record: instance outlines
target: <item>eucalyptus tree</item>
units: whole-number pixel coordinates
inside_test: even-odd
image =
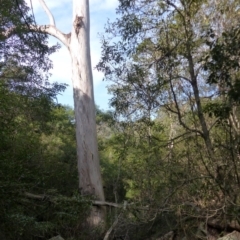
[[[83,195],[92,195],[95,199],[104,201],[104,195],[100,171],[95,118],[95,110],[93,90],[93,82],[90,52],[90,43],[89,34],[90,30],[89,7],[89,1],[87,0],[80,1],[74,0],[72,1],[73,7],[73,15],[71,32],[66,34],[57,29],[54,18],[44,0],[39,0],[49,18],[50,24],[48,25],[37,25],[33,21],[29,23],[25,21],[25,25],[21,24],[21,29],[25,36],[34,36],[35,33],[40,36],[52,35],[61,41],[68,50],[70,54],[72,63],[72,76],[74,96],[74,101],[76,128],[77,149],[79,178],[79,186],[80,190]],[[1,35],[4,39],[13,39],[16,35],[19,25],[14,23],[14,22],[0,29]],[[103,207],[95,209],[89,219],[92,224],[97,225],[104,220],[105,211]],[[21,9],[21,5],[26,7],[23,0],[18,0],[16,1],[20,14],[24,15],[24,8]],[[23,17],[23,24],[26,19]],[[42,60],[44,64],[44,58]]]
[[[71,57],[72,69],[72,77],[74,97],[74,103],[76,127],[77,150],[78,160],[79,182],[79,187],[82,194],[94,196],[98,200],[104,201],[104,195],[101,177],[97,141],[94,97],[90,50],[90,28],[89,5],[89,1],[87,0],[80,1],[72,0],[73,8],[72,28],[70,33],[66,34],[61,32],[55,25],[55,19],[44,1],[45,0],[39,0],[39,1],[49,17],[50,25],[38,26],[37,25],[30,27],[34,30],[49,34],[60,40],[67,48]],[[93,210],[90,220],[95,226],[104,221],[105,212],[103,207]]]

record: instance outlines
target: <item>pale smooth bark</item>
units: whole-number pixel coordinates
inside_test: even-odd
[[[105,201],[101,177],[97,142],[97,138],[95,116],[95,109],[93,87],[93,82],[90,51],[90,29],[89,6],[89,0],[73,0],[73,10],[72,29],[70,34],[64,34],[56,28],[54,19],[44,0],[39,0],[50,20],[50,25],[36,27],[39,31],[47,33],[59,39],[68,49],[71,57],[72,65],[72,79],[74,95],[74,103],[76,126],[77,152],[78,158],[79,184],[80,191],[84,195],[90,195],[94,196],[96,200]],[[105,214],[105,210],[103,207],[97,208],[95,206],[89,219],[92,225],[98,225],[104,222]]]

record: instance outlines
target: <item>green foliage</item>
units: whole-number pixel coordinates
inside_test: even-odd
[[[214,103],[207,103],[204,109],[205,112],[209,113],[210,118],[211,117],[215,116],[217,118],[222,119],[220,120],[227,119],[229,117],[231,109],[231,107],[225,104],[219,103],[215,102],[217,103],[212,102]]]
[[[30,199],[23,195],[15,196],[15,201],[11,203],[13,207],[3,219],[4,223],[2,226],[2,230],[7,238],[8,239],[28,239],[49,238],[60,233],[64,236],[69,237],[75,237],[75,232],[80,229],[81,222],[85,221],[91,205],[78,194],[75,194],[71,197],[64,197],[57,193],[49,192],[45,194],[52,194],[42,201],[38,200]],[[19,204],[17,211],[16,210],[16,201]]]
[[[81,227],[87,215],[90,206],[87,200],[82,198],[76,191],[78,187],[78,177],[76,165],[75,138],[73,116],[73,111],[69,108],[65,108],[61,106],[55,106],[52,102],[50,112],[39,118],[34,118],[35,114],[42,110],[39,108],[45,109],[45,104],[41,105],[41,99],[34,99],[37,103],[35,107],[31,102],[31,108],[25,106],[26,102],[22,100],[21,96],[15,93],[9,93],[6,89],[7,95],[0,95],[6,103],[1,105],[0,113],[3,113],[0,122],[1,129],[0,158],[1,159],[0,166],[1,175],[0,180],[1,214],[1,232],[5,235],[7,239],[38,239],[38,237],[48,238],[60,232],[64,236],[75,236],[75,232]],[[39,194],[43,194],[47,197],[43,201],[25,196],[25,192]],[[36,113],[32,110],[36,109]]]
[[[239,131],[239,28],[238,24],[239,8],[237,1],[162,1],[134,1],[120,0],[117,12],[122,16],[106,29],[108,36],[103,38],[102,58],[97,68],[105,72],[106,79],[112,81],[109,90],[112,94],[111,105],[115,110],[106,112],[96,108],[96,117],[101,167],[107,201],[121,203],[128,201],[127,208],[123,213],[119,210],[109,211],[109,221],[120,213],[118,225],[113,230],[113,235],[120,234],[135,239],[145,239],[151,235],[158,237],[172,230],[182,238],[195,239],[200,226],[208,221],[210,211],[217,219],[238,220],[239,204]],[[45,239],[60,234],[66,239],[98,239],[97,231],[89,231],[85,224],[91,205],[91,199],[82,196],[77,192],[78,186],[76,159],[75,122],[73,110],[69,107],[54,103],[57,94],[65,89],[65,85],[49,84],[47,71],[51,66],[48,56],[58,47],[47,48],[46,36],[31,32],[25,27],[33,22],[23,1],[7,2],[0,11],[0,116],[0,239]],[[6,37],[6,28],[16,26],[14,34]],[[121,36],[114,43],[114,36]],[[230,20],[226,16],[233,16]]]
[[[209,43],[211,49],[210,53],[207,57],[207,61],[205,65],[205,70],[210,72],[207,82],[211,84],[217,84],[221,87],[220,94],[228,97],[230,101],[237,102],[239,103],[239,67],[240,69],[239,60],[239,47],[240,37],[239,26],[236,27],[227,31],[222,33],[222,37],[216,40]]]
[[[208,210],[216,212],[215,218],[237,219],[234,208],[239,200],[239,142],[240,136],[239,119],[240,115],[239,100],[239,5],[238,1],[154,1],[130,1],[120,0],[117,12],[120,16],[115,22],[109,24],[106,30],[107,35],[103,36],[102,57],[97,67],[105,73],[106,80],[110,81],[109,90],[112,94],[111,105],[115,110],[114,115],[116,119],[112,132],[114,132],[109,139],[101,142],[100,148],[104,162],[104,180],[108,175],[112,176],[106,183],[116,182],[121,183],[125,191],[119,200],[126,199],[132,203],[151,207],[149,211],[130,211],[126,221],[139,224],[154,221],[159,223],[169,217],[171,220],[167,229],[175,230],[180,238],[195,239],[200,219],[208,219]],[[142,23],[138,29],[134,19]],[[149,231],[160,227],[153,224]],[[117,171],[111,166],[117,166]],[[164,234],[163,229],[159,236]]]
[[[0,123],[0,234],[0,239],[46,239],[59,234],[66,238],[80,238],[87,239],[91,235],[84,226],[90,207],[89,199],[84,198],[77,193],[78,185],[78,177],[76,159],[75,126],[73,110],[69,107],[62,106],[55,103],[56,95],[65,90],[66,84],[48,83],[48,71],[52,66],[48,56],[56,50],[56,46],[48,48],[46,35],[29,31],[29,25],[34,22],[28,11],[24,1],[5,1],[0,10]],[[7,35],[9,30],[13,30],[12,34]]]

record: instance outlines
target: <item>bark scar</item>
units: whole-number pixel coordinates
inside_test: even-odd
[[[76,15],[75,19],[73,23],[74,28],[76,33],[76,35],[78,35],[80,30],[83,25],[83,17],[81,16]]]

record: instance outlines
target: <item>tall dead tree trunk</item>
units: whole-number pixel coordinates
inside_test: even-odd
[[[78,158],[79,184],[80,191],[84,195],[93,195],[97,200],[104,201],[104,195],[101,177],[99,160],[97,142],[95,115],[95,109],[93,89],[93,82],[90,51],[90,29],[89,6],[89,0],[73,0],[73,11],[72,28],[71,33],[65,34],[56,28],[54,18],[44,1],[45,0],[38,0],[41,4],[48,16],[50,21],[50,25],[40,26],[35,26],[38,31],[45,32],[59,39],[68,49],[71,57],[72,65],[72,77],[74,96],[74,102],[76,126],[77,152]],[[92,225],[98,225],[104,221],[105,215],[105,211],[103,207],[93,209],[92,213],[89,219]]]

